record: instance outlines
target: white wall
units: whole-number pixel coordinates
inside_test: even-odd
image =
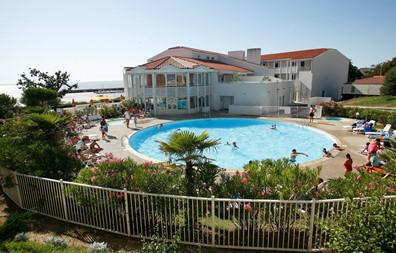
[[[291,96],[293,91],[294,81],[280,81],[282,82],[266,83],[218,83],[214,85],[212,109],[217,110],[221,109],[220,96],[229,96],[234,97],[234,105],[251,106],[277,106],[277,102],[282,106],[282,98],[284,95],[284,104],[289,105],[291,100]],[[280,98],[277,101],[277,93]],[[279,91],[276,90],[278,87]]]
[[[382,86],[383,85],[373,84],[356,84],[358,85],[352,84],[344,84],[343,89],[343,94],[362,95],[380,95],[380,89]],[[352,91],[352,87],[354,87],[354,91]]]
[[[314,58],[312,64],[312,85],[311,96],[316,97],[314,96],[322,97],[322,90],[326,91],[324,97],[331,97],[337,100],[341,98],[341,91],[343,84],[347,83],[349,63],[349,59],[347,58],[336,49],[330,49],[325,52]]]

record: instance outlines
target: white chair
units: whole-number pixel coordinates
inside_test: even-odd
[[[387,124],[383,129],[380,129],[376,132],[366,132],[365,134],[370,136],[374,136],[383,135],[389,134],[389,132],[391,128],[391,124]]]

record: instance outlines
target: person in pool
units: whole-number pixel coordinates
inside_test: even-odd
[[[276,130],[277,128],[276,124],[275,124],[273,125],[272,125],[270,129],[272,130]]]
[[[305,155],[307,157],[309,156],[305,153],[301,152],[297,152],[297,150],[296,149],[292,149],[292,152],[291,152],[289,161],[293,163],[297,162],[296,161],[297,156],[300,155]]]
[[[235,141],[231,144],[233,145],[233,149],[238,149],[239,148],[236,143]]]

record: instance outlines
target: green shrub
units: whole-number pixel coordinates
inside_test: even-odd
[[[33,88],[33,87],[24,90],[21,98],[21,102],[27,106],[42,106],[40,107],[47,106],[52,107],[57,105],[59,103],[58,94],[56,90],[43,88]]]
[[[162,240],[157,236],[153,236],[151,240],[152,241],[144,241],[142,248],[136,251],[133,252],[136,253],[173,253],[177,252],[178,246],[179,241],[180,241],[178,236],[173,237],[173,238],[171,242],[167,242],[163,240]]]
[[[107,119],[110,118],[116,118],[122,116],[123,112],[123,109],[117,105],[113,105],[109,106],[105,106],[100,109],[99,114],[103,117]]]
[[[67,243],[63,238],[56,236],[50,236],[45,242],[45,243],[50,245],[54,247],[54,248],[63,249],[67,248]]]
[[[0,242],[14,237],[17,234],[26,230],[31,222],[32,214],[28,212],[23,212],[25,213],[14,213],[10,216],[8,218],[5,222],[5,223],[0,226]]]
[[[374,198],[361,205],[357,203],[348,203],[348,212],[335,216],[332,220],[325,223],[324,227],[328,235],[328,241],[326,247],[331,250],[337,252],[343,252],[347,253],[351,252],[387,252],[391,253],[396,251],[396,206],[394,204],[387,205],[379,199]]]
[[[5,118],[11,118],[14,114],[15,113],[17,108],[16,107],[17,100],[14,98],[6,94],[2,93],[0,95],[0,119]]]
[[[238,172],[234,175],[230,176],[223,174],[221,181],[217,186],[216,192],[216,196],[228,198],[248,198],[271,199],[312,199],[315,195],[315,188],[319,180],[319,169],[314,170],[308,169],[300,169],[298,165],[290,164],[287,159],[272,160],[268,159],[261,161],[255,161],[245,166],[243,174]]]
[[[344,107],[340,104],[335,102],[329,102],[327,103],[322,103],[323,109],[323,115],[330,116],[335,116],[353,118],[368,120],[374,120],[385,125],[386,124],[391,124],[396,127],[396,112],[386,111],[375,109],[362,108],[354,107]],[[356,115],[357,112],[360,115]]]
[[[48,111],[48,108],[40,106],[28,106],[30,107],[26,107],[22,109],[23,113],[30,114],[37,113],[39,114],[44,113]]]
[[[16,170],[19,172],[43,177],[70,179],[81,166],[81,162],[76,158],[72,156],[72,148],[64,144],[64,134],[68,132],[69,118],[52,114],[31,114],[25,116],[6,121],[5,125],[0,125],[0,136],[4,136],[0,140],[0,166],[12,170]]]
[[[162,166],[149,163],[139,164],[129,158],[125,160],[115,159],[100,163],[96,168],[85,168],[81,170],[75,182],[101,186],[104,187],[119,189],[127,188],[128,190],[154,193],[181,194],[185,193],[185,186],[183,173],[180,169],[168,170]]]
[[[0,245],[0,252],[25,253],[82,253],[87,252],[86,250],[82,250],[75,248],[57,248],[49,244],[41,244],[34,242],[24,242],[8,241],[1,244]]]

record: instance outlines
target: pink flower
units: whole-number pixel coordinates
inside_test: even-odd
[[[248,183],[248,179],[246,177],[242,177],[241,182],[241,184],[245,184],[244,185]]]
[[[246,203],[245,205],[244,203],[244,207],[245,211],[250,212],[252,209],[252,207],[250,203]]]
[[[153,164],[152,163],[151,161],[147,161],[143,164],[144,167],[148,167]]]
[[[92,176],[91,178],[91,182],[94,183],[96,182],[96,176]]]
[[[157,170],[156,172],[155,170],[151,172],[151,175],[156,175],[157,174]]]

